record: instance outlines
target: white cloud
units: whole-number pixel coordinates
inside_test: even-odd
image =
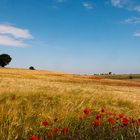
[[[126,19],[121,23],[132,24],[139,24],[140,22],[140,17],[132,17],[127,19]]]
[[[93,9],[93,5],[92,4],[87,2],[83,2],[83,6],[87,9],[89,10]]]
[[[132,35],[135,37],[140,37],[140,32],[136,32]]]
[[[0,45],[13,46],[24,47],[29,45],[24,42],[26,38],[27,39],[33,39],[33,37],[30,33],[29,30],[20,28],[10,25],[4,24],[0,24]]]
[[[111,0],[112,5],[116,7],[122,7],[122,0]]]
[[[62,3],[66,1],[67,0],[57,0],[58,3]]]
[[[9,36],[5,35],[0,35],[0,45],[9,46],[14,46],[21,47],[25,47],[28,45],[23,42],[19,40],[17,40]]]
[[[19,28],[9,25],[0,24],[0,34],[7,34],[11,35],[16,38],[23,38],[28,39],[32,39],[33,37],[29,32],[27,29],[23,29]]]
[[[140,5],[138,5],[134,7],[134,10],[140,12]]]
[[[111,4],[115,7],[127,9],[127,10],[140,12],[140,2],[138,2],[135,0],[111,0]]]

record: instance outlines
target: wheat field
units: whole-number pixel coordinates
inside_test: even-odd
[[[53,121],[55,118],[59,119],[60,125],[64,127],[71,127],[71,122],[75,123],[82,111],[85,107],[91,109],[95,112],[98,112],[102,107],[112,112],[119,113],[124,112],[127,116],[135,118],[140,118],[140,86],[139,82],[123,81],[106,79],[93,76],[85,76],[70,74],[61,73],[55,72],[20,69],[1,68],[0,71],[0,140],[22,140],[27,139],[28,135],[33,134],[33,131],[37,131],[36,129],[40,124],[41,120],[47,120],[53,125]]]

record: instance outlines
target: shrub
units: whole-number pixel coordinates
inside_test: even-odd
[[[4,67],[9,64],[12,59],[10,56],[11,55],[5,54],[1,54],[0,57],[0,66],[3,67]]]
[[[30,70],[34,70],[36,69],[32,66],[30,66],[29,68]]]

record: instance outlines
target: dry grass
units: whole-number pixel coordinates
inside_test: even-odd
[[[130,81],[117,81],[112,80],[102,79],[95,77],[84,76],[50,72],[46,71],[37,71],[18,69],[0,69],[0,140],[5,140],[26,139],[29,130],[34,129],[39,125],[41,120],[49,120],[50,122],[55,118],[59,118],[62,126],[68,126],[73,119],[77,119],[83,108],[87,107],[92,109],[98,112],[101,108],[105,108],[113,112],[121,113],[122,112],[131,117],[140,117],[140,110],[139,112],[140,104],[140,94],[139,81],[137,84]]]

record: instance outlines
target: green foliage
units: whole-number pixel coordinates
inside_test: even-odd
[[[30,66],[29,68],[30,70],[34,70],[36,69],[32,66]]]
[[[9,64],[12,59],[10,56],[11,55],[5,54],[1,54],[0,57],[0,66],[3,67],[4,67]]]

